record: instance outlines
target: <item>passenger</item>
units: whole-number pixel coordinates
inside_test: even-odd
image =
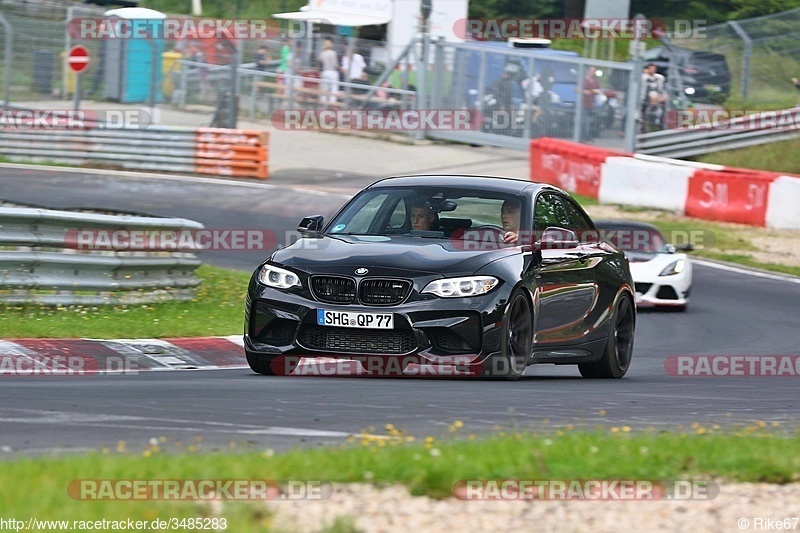
[[[517,200],[505,200],[501,208],[501,215],[502,227],[505,232],[503,236],[503,243],[510,244],[517,242],[520,228],[521,210],[520,202]]]

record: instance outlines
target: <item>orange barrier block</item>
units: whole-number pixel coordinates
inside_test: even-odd
[[[195,173],[264,179],[268,178],[268,133],[264,131],[216,128],[200,128],[196,130],[195,155]]]

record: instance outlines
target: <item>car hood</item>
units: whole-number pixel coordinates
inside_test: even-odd
[[[326,236],[319,238],[304,238],[274,253],[271,262],[280,264],[310,273],[327,273],[352,275],[357,268],[368,268],[370,275],[400,275],[407,276],[412,273],[440,274],[449,276],[468,275],[472,274],[487,264],[503,257],[520,253],[520,247],[513,247],[488,250],[464,250],[459,241],[402,236],[389,237],[369,236],[344,236],[330,237]]]

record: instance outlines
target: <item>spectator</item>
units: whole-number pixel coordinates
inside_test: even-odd
[[[797,89],[800,90],[800,81],[798,78],[794,77],[792,78],[792,82]]]
[[[258,52],[256,57],[255,68],[260,71],[264,71],[267,70],[268,56],[268,52],[266,47],[262,45],[259,47]]]
[[[587,70],[583,83],[583,90],[582,105],[583,111],[581,142],[588,142],[594,139],[594,118],[595,96],[600,93],[600,84],[596,75],[596,70],[594,66],[590,66]]]
[[[642,87],[640,95],[641,107],[641,115],[643,119],[647,116],[648,107],[654,105],[662,107],[667,100],[666,83],[665,77],[656,71],[656,66],[651,63],[646,66],[643,74],[642,83]],[[663,109],[659,115],[663,116]]]
[[[351,82],[359,82],[366,81],[367,77],[365,73],[366,63],[364,58],[360,53],[356,52],[352,56],[352,65],[350,64],[350,60],[346,55],[342,57],[342,71],[345,77],[345,80]]]
[[[514,82],[511,77],[510,73],[504,70],[500,77],[494,82],[493,91],[498,103],[500,110],[508,112],[512,112],[513,104]]]
[[[321,102],[326,103],[336,103],[339,89],[339,81],[338,58],[336,53],[333,49],[333,42],[328,39],[324,41],[323,50],[317,57],[318,64],[321,71],[321,90],[322,88]]]
[[[282,47],[280,51],[280,61],[278,71],[284,74],[288,72],[290,64],[292,59],[292,51],[291,40],[290,38],[286,38]]]

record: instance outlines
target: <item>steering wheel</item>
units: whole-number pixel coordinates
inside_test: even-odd
[[[487,229],[499,232],[500,233],[505,233],[505,231],[502,227],[495,225],[491,224],[487,224],[485,225],[480,226],[473,228],[469,228],[470,231],[477,230],[485,230]]]

